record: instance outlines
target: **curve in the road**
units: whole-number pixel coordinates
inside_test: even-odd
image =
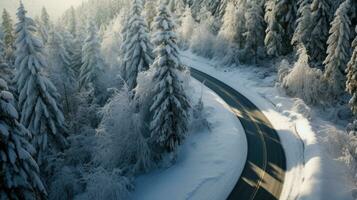
[[[241,122],[246,133],[248,144],[248,151],[247,160],[241,176],[227,199],[230,200],[278,200],[282,191],[286,168],[286,160],[284,151],[277,133],[269,121],[262,112],[254,104],[241,94],[229,86],[209,75],[195,69],[191,68],[191,76],[203,83],[220,96],[231,108]]]

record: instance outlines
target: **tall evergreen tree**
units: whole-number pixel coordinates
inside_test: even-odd
[[[6,49],[5,45],[3,41],[3,36],[1,26],[0,28],[0,78],[4,79],[6,82],[10,82],[13,77],[13,72],[12,68],[10,68],[7,62],[6,57]]]
[[[283,54],[283,39],[282,34],[284,30],[283,29],[277,18],[276,10],[277,8],[275,5],[276,0],[271,0],[266,2],[265,7],[265,15],[264,17],[267,24],[266,34],[265,39],[264,41],[267,53],[270,56],[279,56]]]
[[[92,20],[90,20],[87,29],[88,35],[84,42],[82,50],[82,65],[80,69],[80,73],[79,78],[80,88],[88,90],[92,86],[96,94],[98,91],[98,76],[100,76],[104,64],[102,59],[100,55],[100,43],[97,29]]]
[[[76,78],[77,77],[79,76],[80,69],[83,63],[82,62],[82,49],[83,45],[82,42],[79,37],[75,38],[74,38],[72,34],[66,30],[65,29],[62,33],[61,31],[61,36],[63,39],[63,44],[65,49],[68,53],[70,60],[70,67],[73,72],[74,72]]]
[[[182,16],[181,21],[181,25],[179,29],[180,38],[181,40],[180,42],[183,47],[186,48],[189,46],[191,38],[195,28],[195,21],[192,16],[191,10],[189,6],[187,6],[185,11]]]
[[[328,83],[330,93],[333,97],[337,97],[339,95],[344,91],[345,87],[345,73],[346,67],[350,53],[350,25],[351,23],[348,14],[350,7],[350,0],[345,0],[336,11],[334,20],[332,21],[330,31],[329,30],[330,35],[327,42],[328,46],[327,51],[327,56],[324,62],[325,66],[325,71],[324,75]]]
[[[326,44],[329,34],[330,21],[332,20],[333,14],[332,16],[333,11],[331,5],[330,0],[313,0],[311,7],[311,33],[309,45],[307,46],[310,57],[313,64],[318,66],[321,65],[326,56],[327,45]]]
[[[282,32],[282,36],[285,48],[289,49],[291,45],[290,46],[290,42],[293,36],[296,26],[298,4],[297,0],[280,0],[278,1],[274,1],[276,2],[275,6],[275,10],[274,14],[276,15],[278,21],[283,28],[285,30]]]
[[[349,92],[352,96],[352,97],[349,103],[354,114],[357,115],[357,37],[353,40],[352,46],[354,50],[351,59],[348,64],[347,71],[347,79],[346,86],[347,92]],[[356,34],[357,32],[357,25],[356,27]]]
[[[61,95],[62,102],[64,102],[64,111],[68,114],[72,109],[70,105],[70,100],[74,93],[76,89],[75,78],[75,73],[71,66],[71,58],[64,45],[64,42],[62,37],[57,30],[53,29],[49,32],[49,37],[47,50],[50,63],[51,67],[51,77],[53,80]]]
[[[181,17],[185,11],[186,10],[186,6],[184,0],[176,0],[175,4],[176,10],[176,15],[178,18],[182,18]]]
[[[201,24],[205,25],[212,34],[216,35],[219,31],[220,28],[219,27],[217,23],[217,19],[212,14],[207,7],[202,7],[200,10],[198,20]]]
[[[183,87],[184,77],[184,67],[180,64],[179,50],[176,43],[176,34],[174,33],[175,27],[171,17],[167,8],[165,5],[161,5],[158,11],[158,15],[155,19],[155,32],[153,41],[156,46],[155,53],[156,53],[156,57],[152,67],[154,74],[153,80],[155,84],[153,91],[154,97],[150,106],[150,110],[153,114],[150,124],[151,137],[155,143],[169,152],[174,151],[176,147],[185,137],[187,130],[188,119],[190,103]]]
[[[123,63],[123,71],[126,73],[123,76],[130,90],[136,87],[137,82],[136,80],[139,72],[147,70],[151,64],[154,58],[153,52],[153,48],[149,38],[148,28],[146,23],[144,19],[141,15],[143,2],[140,0],[134,0],[132,3],[131,12],[127,24],[129,25],[126,31],[126,37],[123,43],[123,49],[125,52]]]
[[[218,37],[232,44],[236,42],[237,38],[238,21],[236,13],[236,9],[233,3],[234,2],[230,2],[226,8],[225,14],[223,16],[223,20],[222,18],[223,23],[218,34]]]
[[[71,33],[74,38],[76,38],[77,34],[77,22],[75,10],[73,6],[70,9],[69,15],[68,28],[69,32]]]
[[[288,53],[292,49],[290,42],[293,36],[294,30],[295,30],[297,9],[297,4],[296,0],[282,0],[278,1],[272,0],[268,0],[265,4],[265,21],[267,24],[266,32],[265,45],[267,49],[267,54],[273,56],[277,56],[282,55]]]
[[[35,35],[36,31],[35,23],[32,19],[27,17],[23,4],[21,3],[17,13],[18,21],[16,25],[16,40],[15,65],[17,68],[15,79],[18,93],[19,93],[19,106],[21,113],[21,123],[25,125],[34,135],[33,139],[33,143],[37,151],[39,161],[43,160],[43,156],[53,150],[58,150],[64,146],[66,142],[64,135],[64,117],[58,102],[59,96],[55,87],[49,79],[45,77],[43,70],[48,66],[45,57],[43,44]],[[49,139],[51,143],[47,143]]]
[[[299,3],[298,16],[299,16],[296,22],[297,26],[294,33],[291,43],[293,46],[298,47],[301,45],[305,46],[308,49],[310,39],[311,29],[311,4],[309,0],[300,0]]]
[[[147,0],[145,1],[144,14],[145,18],[147,22],[148,26],[151,31],[152,28],[152,24],[156,15],[157,11],[156,12],[157,6],[157,0]]]
[[[15,35],[14,37],[13,23],[11,18],[9,14],[6,9],[3,10],[2,19],[2,26],[4,33],[4,42],[6,49],[6,58],[10,65],[11,64],[12,64],[14,59],[13,58],[14,47]]]
[[[1,157],[0,162],[0,199],[17,199],[32,200],[47,196],[45,188],[39,174],[39,168],[32,156],[35,154],[35,150],[28,140],[31,136],[30,132],[21,124],[18,121],[19,115],[13,104],[14,100],[13,95],[8,90],[7,84],[4,79],[0,78],[0,139],[0,153]]]
[[[245,0],[239,0],[238,3],[238,5],[234,6],[237,8],[236,15],[237,22],[236,31],[236,43],[237,43],[239,48],[244,48],[245,44],[245,38],[244,34],[246,31],[246,21],[245,14],[247,6],[247,1]]]
[[[244,33],[246,42],[245,45],[245,50],[247,54],[252,56],[255,60],[255,63],[258,55],[258,50],[264,46],[264,39],[265,35],[264,26],[263,11],[260,5],[254,1],[250,1],[248,5],[248,9],[246,15],[245,14],[246,22],[246,30],[248,30]]]
[[[41,36],[43,43],[46,44],[48,40],[50,28],[50,20],[49,15],[45,7],[43,7],[41,11],[41,16],[39,26],[39,32]]]
[[[4,39],[4,35],[1,25],[0,27],[0,63],[2,63],[6,62],[5,59],[6,48],[3,40]]]

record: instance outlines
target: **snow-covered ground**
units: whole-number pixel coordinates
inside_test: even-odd
[[[324,130],[316,131],[323,127],[327,127],[328,123],[317,116],[311,117],[310,108],[305,105],[301,100],[292,98],[286,96],[275,87],[275,74],[257,67],[243,66],[232,68],[219,66],[218,62],[210,60],[194,55],[190,51],[182,52],[184,64],[202,71],[226,83],[244,95],[260,108],[270,121],[278,132],[285,150],[287,159],[287,173],[285,178],[284,187],[281,200],[290,200],[294,199],[315,200],[321,199],[326,200],[347,200],[352,199],[351,194],[351,178],[348,177],[346,168],[337,161],[329,154],[327,144],[322,142],[326,137],[326,133],[323,134]]]
[[[157,200],[159,199],[182,200],[187,199],[198,200],[221,200],[227,198],[236,183],[242,172],[246,161],[247,153],[247,143],[245,134],[242,126],[236,116],[230,110],[227,104],[212,91],[195,80],[191,80],[191,84],[193,88],[194,99],[199,99],[202,90],[202,94],[203,102],[209,111],[208,121],[212,124],[211,131],[207,130],[195,133],[191,133],[181,148],[178,157],[177,163],[166,169],[159,169],[144,175],[138,177],[135,182],[136,188],[133,194],[133,199]]]

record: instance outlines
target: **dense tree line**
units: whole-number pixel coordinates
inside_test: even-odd
[[[180,17],[171,13],[169,8],[174,9],[177,4],[162,4],[154,16],[149,17],[152,21],[150,27],[144,16],[143,8],[156,10],[157,2],[153,2],[154,7],[146,6],[142,0],[136,0],[131,3],[111,0],[99,5],[94,18],[79,17],[79,10],[93,9],[86,3],[76,9],[70,8],[57,24],[52,22],[45,8],[42,9],[41,15],[34,20],[27,15],[24,5],[20,3],[17,14],[17,21],[15,26],[7,10],[3,12],[0,40],[0,90],[1,110],[0,130],[2,144],[1,171],[0,182],[1,198],[10,199],[72,199],[76,196],[85,199],[91,198],[91,193],[99,187],[89,188],[91,184],[97,184],[98,178],[115,179],[117,187],[112,190],[123,189],[115,198],[123,198],[129,191],[132,176],[158,165],[165,155],[173,155],[187,134],[191,105],[185,90],[187,81],[185,69],[180,62],[175,23]],[[127,5],[131,12],[125,12],[119,23],[124,24],[119,31],[122,43],[116,45],[117,58],[119,62],[109,63],[102,54],[103,37],[111,21]],[[113,129],[112,120],[121,120],[116,122],[121,127]],[[106,161],[111,152],[120,152]],[[86,183],[79,183],[86,177],[90,177]],[[143,128],[146,121],[150,122],[149,127]],[[148,79],[144,84],[142,76]],[[85,21],[86,26],[78,25]],[[11,87],[15,95],[10,92]],[[114,177],[108,176],[115,173]]]

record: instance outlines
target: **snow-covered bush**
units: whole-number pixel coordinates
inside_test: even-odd
[[[96,138],[96,133],[95,129],[98,125],[100,119],[99,108],[97,104],[91,101],[93,93],[92,91],[80,93],[76,100],[76,109],[74,113],[68,116],[68,121],[71,122],[68,129],[70,134],[67,140],[69,144],[67,148],[61,153],[47,157],[49,165],[47,166],[45,171],[46,175],[46,179],[49,187],[49,197],[54,200],[67,199],[74,199],[75,196],[83,192],[86,182],[82,180],[83,176],[91,169],[93,168],[93,156],[95,152]]]
[[[99,112],[100,107],[94,100],[94,91],[93,87],[91,90],[87,91],[80,92],[76,100],[77,101],[76,108],[74,115],[71,117],[73,121],[70,125],[71,132],[75,133],[80,132],[80,133],[87,132],[93,132],[95,127],[100,123],[101,116]]]
[[[193,106],[192,114],[192,118],[190,121],[190,131],[194,132],[206,129],[210,130],[211,129],[211,125],[207,119],[207,118],[209,115],[208,111],[207,113],[207,107],[206,109],[203,103],[202,98],[201,96],[199,99],[199,100],[195,106]]]
[[[125,86],[123,89],[115,94],[104,107],[102,111],[103,115],[103,119],[97,130],[97,148],[94,157],[94,162],[95,162],[107,169],[111,169],[118,168],[122,169],[125,174],[135,174],[146,171],[154,166],[153,157],[147,139],[143,136],[142,131],[143,121],[140,113],[136,113],[134,105],[131,101],[131,95]]]
[[[330,131],[331,135],[330,133],[329,141],[343,153],[340,156],[339,160],[343,161],[350,169],[353,177],[352,179],[355,180],[355,185],[357,185],[357,132],[357,120],[354,120],[354,122],[349,124],[347,128],[347,133],[339,131]]]
[[[282,83],[285,77],[289,74],[291,70],[291,66],[288,60],[284,59],[283,59],[279,65],[278,68],[278,79],[279,83]]]
[[[303,99],[306,103],[310,104],[314,104],[321,103],[322,91],[322,74],[321,70],[312,68],[309,66],[308,59],[309,59],[305,48],[303,46],[299,51],[299,58],[290,72],[282,80],[281,86],[283,87],[288,95],[298,97]],[[282,71],[281,74],[286,73]]]
[[[64,166],[59,169],[58,170],[51,179],[51,181],[49,185],[49,199],[53,200],[74,199],[75,195],[79,194],[83,189],[83,184],[81,184],[80,179],[80,173],[76,173],[76,168],[67,166]]]
[[[122,171],[118,169],[114,169],[110,171],[103,169],[105,168],[98,168],[93,170],[93,172],[87,174],[84,178],[86,185],[86,191],[82,194],[77,196],[74,200],[125,200],[130,199],[130,192],[133,188],[132,180],[122,175]]]
[[[311,109],[310,107],[306,105],[304,101],[300,99],[297,99],[294,103],[293,108],[292,106],[292,110],[296,112],[301,114],[302,115],[306,118],[309,119],[311,119]]]

